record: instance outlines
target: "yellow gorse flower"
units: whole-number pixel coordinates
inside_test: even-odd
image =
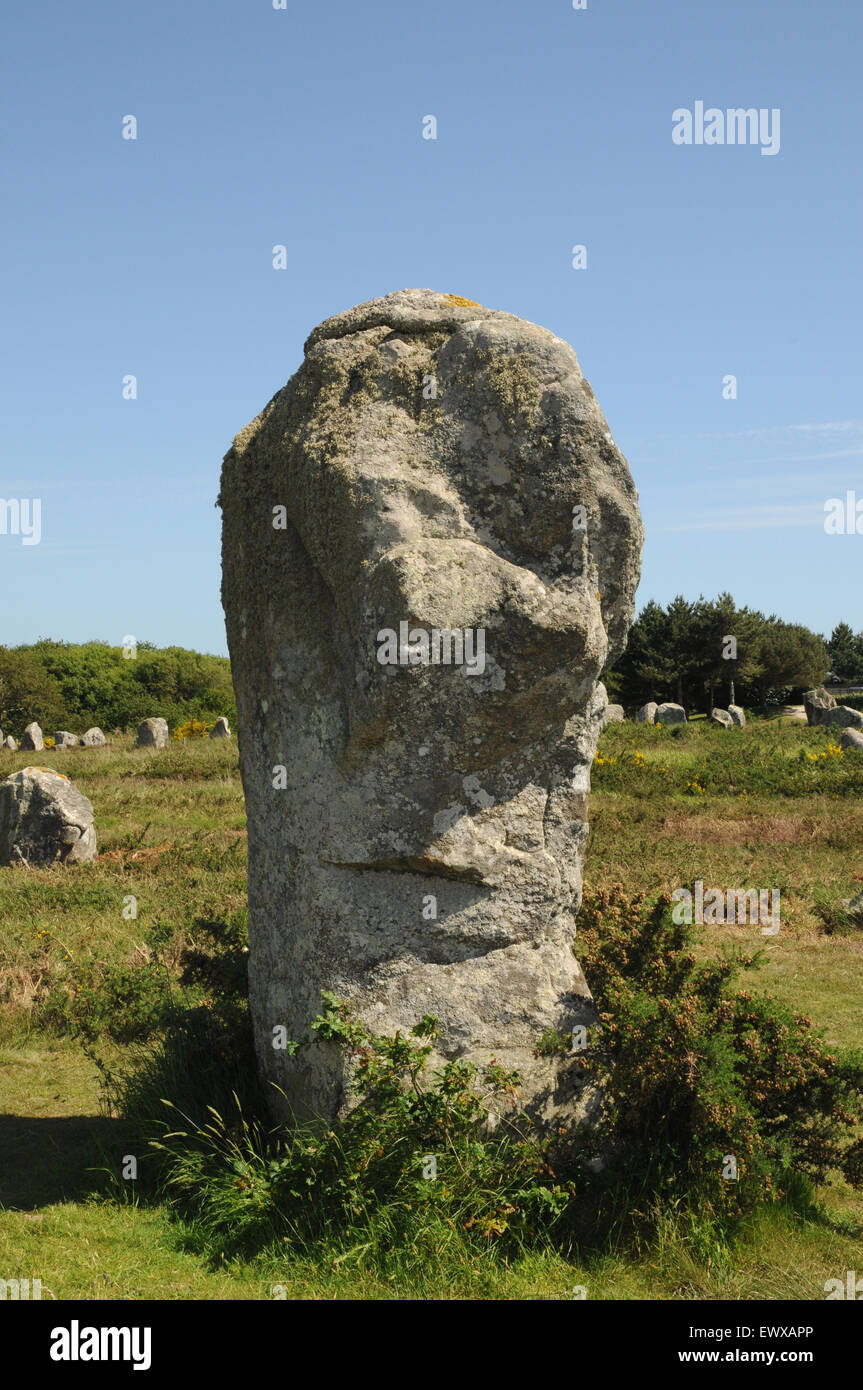
[[[187,738],[201,738],[207,736],[214,725],[206,724],[197,719],[192,719],[177,727],[173,732],[172,736],[174,740],[181,742]]]

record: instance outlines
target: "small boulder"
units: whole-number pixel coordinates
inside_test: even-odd
[[[635,717],[636,721],[653,725],[655,721],[656,711],[658,707],[656,702],[650,700],[638,711]]]
[[[66,748],[78,746],[79,740],[77,736],[67,731],[56,731],[54,738],[54,744],[55,748]]]
[[[210,730],[209,737],[219,739],[232,737],[227,718],[223,716],[218,718],[212,729]]]
[[[16,740],[10,735],[5,738],[3,745],[8,751],[17,751],[18,746]]]
[[[729,712],[717,708],[713,708],[709,718],[709,722],[716,724],[726,729],[730,729],[734,727],[734,722]]]
[[[840,746],[844,749],[858,749],[863,750],[863,731],[852,728],[844,728],[840,736]]]
[[[845,899],[841,900],[840,904],[851,917],[857,921],[863,922],[863,891],[852,899]]]
[[[40,751],[44,749],[44,744],[42,731],[39,725],[34,721],[29,724],[25,728],[20,745],[22,750],[35,751]]]
[[[728,706],[728,712],[734,725],[738,727],[745,727],[746,723],[746,719],[744,711],[742,707],[733,704]]]
[[[0,784],[0,865],[23,864],[34,867],[44,867],[57,861],[67,863],[91,860],[96,856],[96,837],[91,804],[69,779],[50,767],[29,766],[15,773]]]
[[[687,718],[684,708],[676,703],[668,702],[660,705],[655,709],[654,723],[665,726],[682,725],[687,724]]]
[[[81,745],[85,747],[94,747],[107,745],[107,739],[99,727],[93,727],[85,732],[81,739]]]
[[[846,728],[852,727],[857,728],[863,727],[863,712],[844,706],[837,706],[824,712],[819,722],[823,725]]]
[[[810,725],[824,723],[823,716],[826,712],[835,708],[836,703],[834,697],[824,687],[807,690],[803,695],[803,703],[806,716]]]
[[[156,717],[145,720],[138,726],[136,746],[162,748],[166,747],[168,743],[168,726],[164,718]]]
[[[618,704],[608,704],[605,709],[602,721],[604,726],[609,723],[614,722],[624,722],[624,714],[623,707]]]

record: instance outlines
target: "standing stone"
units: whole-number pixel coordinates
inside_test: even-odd
[[[823,726],[829,726],[846,728],[855,727],[863,727],[863,712],[846,706],[836,706],[828,710],[823,711],[818,722]]]
[[[732,704],[728,708],[728,712],[734,725],[738,727],[745,727],[746,723],[745,713],[742,707]]]
[[[588,987],[573,953],[574,917],[580,903],[590,775],[606,701],[599,672],[621,652],[633,611],[643,533],[631,476],[569,345],[519,318],[426,290],[398,292],[329,319],[310,335],[301,369],[235,440],[222,468],[223,598],[237,704],[239,749],[249,832],[250,1005],[261,1072],[286,1093],[271,1092],[279,1115],[342,1112],[350,1063],[330,1044],[291,1056],[273,1045],[276,1028],[299,1040],[320,1008],[323,988],[351,1001],[374,1033],[407,1031],[427,1012],[440,1019],[435,1061],[463,1056],[479,1064],[493,1058],[522,1072],[522,1100],[538,1117],[581,1113],[579,1057],[535,1057],[534,1048],[547,1028],[564,1034],[596,1022]],[[586,528],[572,528],[574,505],[585,507]]]
[[[0,866],[19,863],[42,868],[55,862],[71,863],[92,860],[96,854],[96,837],[91,803],[66,777],[51,768],[31,766],[17,772],[0,784]]]
[[[67,748],[77,746],[79,741],[77,736],[67,731],[56,731],[54,738],[54,744],[55,748]]]
[[[658,705],[654,715],[654,723],[665,726],[682,725],[687,723],[687,717],[684,709],[681,705],[671,702]]]
[[[655,721],[656,712],[658,707],[656,702],[650,701],[643,705],[636,715],[636,721],[653,725]]]
[[[39,725],[34,721],[27,725],[23,733],[21,743],[21,749],[29,751],[42,751],[44,748],[44,743],[42,731]]]
[[[3,745],[8,751],[17,751],[18,746],[16,740],[10,735],[5,738]]]
[[[624,722],[625,718],[623,707],[618,704],[608,704],[604,712],[603,719],[603,725],[613,722]]]
[[[724,728],[729,729],[734,727],[734,721],[729,712],[714,707],[711,712],[709,722],[714,723]]]
[[[212,729],[211,729],[208,737],[216,739],[223,739],[232,737],[228,722],[226,717],[223,716],[218,718]]]
[[[803,695],[803,703],[806,716],[810,725],[822,723],[824,713],[835,708],[836,703],[834,697],[824,687],[807,690]]]
[[[168,743],[168,725],[164,718],[157,717],[147,719],[138,726],[136,747],[146,747],[165,748]]]
[[[840,746],[844,749],[859,749],[863,750],[863,731],[855,728],[844,728],[840,736]]]
[[[105,746],[107,743],[107,739],[99,727],[93,727],[85,732],[81,739],[82,746],[89,747]]]

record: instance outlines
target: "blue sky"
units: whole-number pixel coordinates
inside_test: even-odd
[[[591,0],[581,12],[568,0],[378,0],[372,3],[249,0],[49,3],[7,10],[2,29],[3,313],[0,497],[42,499],[42,541],[0,534],[0,642],[126,636],[224,653],[216,499],[221,459],[232,439],[297,369],[307,333],[327,315],[398,288],[430,286],[524,316],[572,342],[636,480],[648,534],[638,603],[730,590],[738,600],[827,632],[842,618],[861,628],[863,536],[825,535],[824,502],[852,490],[862,500],[860,60],[863,8],[849,0],[725,0]],[[780,152],[766,157],[758,145],[675,145],[671,113],[694,105],[780,109]],[[288,269],[272,269],[273,245],[287,246]],[[571,268],[573,245],[587,246],[587,269]],[[138,140],[122,139],[123,116],[137,117]],[[137,376],[138,399],[121,398],[125,375]],[[437,117],[437,140],[422,139],[423,116]],[[737,399],[723,399],[723,377],[737,376]]]

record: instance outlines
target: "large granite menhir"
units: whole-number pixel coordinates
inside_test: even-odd
[[[440,1018],[439,1056],[499,1061],[522,1072],[524,1104],[542,1120],[580,1112],[581,1058],[535,1057],[536,1042],[551,1027],[564,1034],[595,1021],[589,991],[572,949],[587,825],[589,778],[606,699],[599,672],[621,651],[633,612],[643,535],[633,481],[571,347],[541,327],[450,295],[407,289],[327,319],[309,336],[302,367],[235,440],[222,468],[223,598],[237,704],[239,745],[249,836],[250,998],[260,1068],[287,1096],[272,1092],[277,1113],[337,1115],[345,1104],[346,1063],[330,1043],[290,1056],[272,1045],[279,1024],[298,1039],[321,1008],[321,989],[352,1000],[373,1032],[405,1031],[428,1012]]]

